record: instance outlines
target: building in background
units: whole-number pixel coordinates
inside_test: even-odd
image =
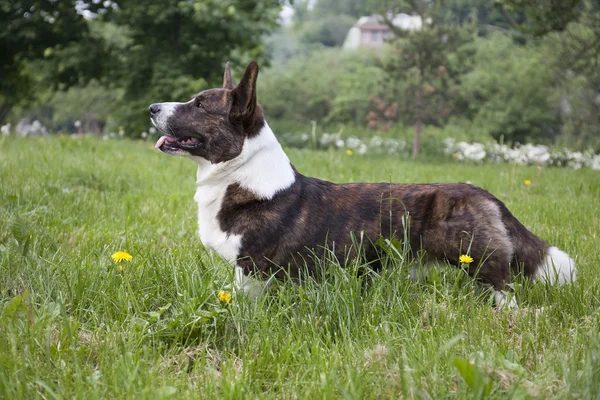
[[[380,15],[362,16],[348,32],[343,44],[343,49],[375,48],[383,46],[386,39],[393,37],[393,32]],[[392,21],[393,25],[408,31],[419,30],[422,26],[422,20],[420,16],[416,15],[410,15],[402,13],[396,15]]]

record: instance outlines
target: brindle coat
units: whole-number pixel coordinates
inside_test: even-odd
[[[348,251],[356,251],[351,234],[365,232],[362,247],[366,261],[376,261],[382,252],[375,243],[380,236],[401,239],[404,231],[403,216],[408,216],[410,245],[414,253],[422,249],[427,257],[446,261],[456,265],[460,255],[469,252],[474,261],[469,265],[471,274],[483,262],[477,278],[502,290],[511,280],[511,264],[514,268],[523,264],[525,276],[532,276],[541,262],[548,245],[525,228],[498,199],[483,189],[467,184],[405,184],[369,183],[337,184],[303,176],[296,172],[296,181],[291,187],[278,193],[271,200],[260,200],[237,184],[228,187],[218,218],[223,231],[244,235],[238,263],[248,274],[260,272],[266,275],[298,272],[298,268],[305,268],[314,273],[315,264],[310,262],[313,255],[322,256],[325,247],[333,251],[337,260],[345,260]]]

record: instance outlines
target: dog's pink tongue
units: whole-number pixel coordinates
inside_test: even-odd
[[[167,143],[175,141],[177,139],[167,136],[161,136],[158,140],[155,145],[155,149],[159,149],[166,141]]]

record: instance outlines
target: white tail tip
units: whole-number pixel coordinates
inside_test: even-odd
[[[546,257],[538,268],[536,276],[541,280],[553,284],[557,283],[561,285],[567,283],[575,282],[577,273],[574,261],[564,252],[556,247],[548,248]]]

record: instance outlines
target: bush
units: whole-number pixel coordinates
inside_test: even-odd
[[[258,82],[258,96],[268,118],[272,120],[282,120],[307,122],[313,120],[326,123],[351,123],[365,126],[365,118],[369,108],[368,97],[376,92],[376,87],[382,76],[382,72],[376,65],[376,56],[370,52],[349,52],[336,48],[314,50],[307,55],[298,57],[285,66],[278,63],[263,72]]]
[[[498,140],[502,138],[509,142],[549,142],[560,133],[561,124],[557,93],[553,86],[553,78],[551,69],[545,65],[542,55],[534,46],[517,46],[507,35],[495,34],[483,39],[478,39],[478,49],[476,55],[474,70],[463,77],[460,89],[462,96],[468,105],[466,115],[460,120],[453,121],[467,131],[467,135],[472,137],[491,136]]]

